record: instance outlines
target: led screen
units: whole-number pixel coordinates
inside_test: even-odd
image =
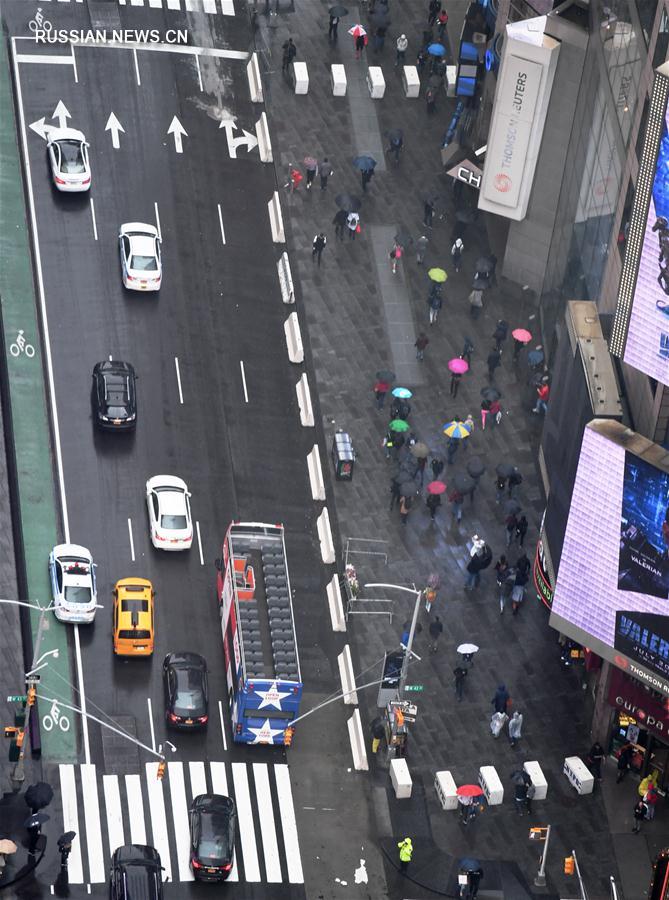
[[[669,474],[627,450],[614,437],[629,433],[618,423],[596,419],[585,428],[551,612],[551,625],[655,687],[669,693]]]

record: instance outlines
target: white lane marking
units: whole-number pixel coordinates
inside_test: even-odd
[[[149,717],[151,737],[151,745],[154,752],[156,751],[156,747],[154,726],[152,710],[152,704],[151,699],[147,697],[147,701]]]
[[[149,7],[156,8],[162,8],[162,0],[149,0]]]
[[[304,879],[300,856],[297,828],[292,796],[289,771],[287,764],[276,764],[274,768],[275,780],[277,789],[278,801],[282,824],[285,852],[289,879],[289,883],[304,883]]]
[[[55,56],[31,54],[18,54],[14,57],[18,63],[38,64],[73,65],[73,57],[61,56]]]
[[[143,6],[144,4],[144,0],[131,0],[131,5],[134,6]]]
[[[198,78],[199,87],[201,92],[203,91],[203,86],[201,70],[199,60],[199,56],[196,56],[195,59]]]
[[[120,41],[110,41],[106,43],[95,44],[96,49],[135,50],[172,53],[186,55],[209,56],[226,59],[249,61],[250,52],[224,49],[213,47],[192,46],[161,43],[143,43]],[[45,64],[71,64],[72,60],[68,57],[40,55],[31,55],[27,57],[19,53],[16,58],[18,63],[24,61]],[[11,38],[13,42],[24,41],[29,41],[34,45],[34,37],[19,36]],[[175,8],[179,8],[178,4]]]
[[[240,360],[241,377],[242,377],[243,386],[245,401],[248,404],[249,400],[245,375],[245,369],[244,364],[242,360]]]
[[[178,357],[174,357],[175,364],[176,374],[178,386],[178,390],[180,402],[183,406],[184,401],[183,396],[181,379],[180,374],[180,369]]]
[[[87,764],[81,764],[80,769],[81,773],[82,793],[89,867],[89,883],[106,883],[106,873],[105,869],[99,804],[95,765]]]
[[[147,795],[148,794],[152,833],[152,843],[155,848],[159,852],[164,869],[163,880],[172,880],[172,873],[163,788],[163,782],[157,778],[158,762],[145,763]]]
[[[200,527],[199,521],[196,520],[196,528],[198,543],[199,553],[201,565],[204,566],[204,562],[202,546]]]
[[[90,205],[92,220],[94,234],[94,238],[97,242],[98,238],[97,224],[96,222],[95,207],[93,198],[91,196],[90,201]]]
[[[227,15],[234,16],[235,14],[234,4],[234,0],[221,0],[221,4],[222,10],[223,15]]]
[[[28,145],[19,68],[16,58],[16,42],[12,37],[13,66],[20,116],[21,134],[27,178],[29,204],[30,208],[37,275],[40,310],[44,340],[51,411],[51,421],[54,439],[59,487],[61,510],[63,521],[63,535],[65,544],[71,542],[65,485],[59,421],[56,398],[46,301],[36,214],[28,149]],[[74,625],[77,678],[82,712],[81,722],[84,746],[85,763],[90,763],[90,752],[85,692],[78,626]]]
[[[224,751],[228,752],[227,751],[227,744],[225,726],[224,716],[222,702],[220,699],[218,702],[220,723],[221,727],[222,738]]]
[[[122,5],[126,5],[127,1],[128,0],[119,0],[119,3]]]
[[[131,518],[128,518],[128,528],[130,544],[131,558],[134,563],[135,560],[135,553],[133,536],[132,523]]]
[[[81,847],[81,834],[78,819],[78,809],[75,778],[74,766],[69,764],[60,764],[59,769],[61,796],[63,811],[63,832],[73,830],[78,834],[73,842],[68,862],[68,871],[70,883],[82,884],[84,880]]]
[[[274,817],[267,764],[263,763],[253,763],[253,769],[259,819],[262,838],[262,843],[267,881],[271,883],[280,883],[282,879],[281,867],[274,821]]]
[[[75,45],[76,44],[72,43],[71,48],[71,58],[73,69],[75,83],[78,83],[78,73],[75,54]]]
[[[125,781],[127,800],[127,806],[130,813],[130,839],[133,844],[147,845],[147,839],[145,826],[143,802],[141,788],[141,780],[138,774],[125,775]]]
[[[171,800],[173,827],[177,851],[177,858],[179,873],[180,881],[194,881],[194,877],[190,868],[190,841],[188,811],[185,786],[183,762],[169,762],[168,766],[169,778],[168,778]]]
[[[136,48],[133,48],[133,53],[137,84],[139,86],[141,86],[141,80],[138,63],[138,59],[137,52]]]
[[[156,225],[158,233],[158,236],[162,242],[162,236],[160,219],[158,206],[157,202],[154,202],[154,208],[156,221]]]
[[[205,13],[217,14],[218,10],[217,9],[215,0],[203,0],[203,9]]]
[[[119,847],[125,845],[121,802],[118,775],[103,775],[103,787],[104,791],[108,838],[110,856]],[[131,818],[137,814],[135,809],[131,808]]]
[[[210,762],[210,769],[212,782],[212,786],[214,793],[229,797],[226,774],[225,763],[221,762]],[[239,881],[239,877],[236,851],[235,854],[233,867],[227,880],[233,882]]]
[[[223,221],[221,205],[217,203],[220,228],[221,232],[222,242],[225,246],[226,239]]]
[[[180,10],[180,0],[167,0],[167,3],[168,9],[176,10]]]
[[[244,880],[250,882],[259,882],[261,879],[254,826],[254,819],[250,796],[246,763],[232,763],[232,770],[238,819],[239,831],[241,840],[244,871]]]
[[[199,795],[208,793],[207,786],[205,768],[204,762],[199,762],[191,761],[189,764],[191,792],[191,800]]]

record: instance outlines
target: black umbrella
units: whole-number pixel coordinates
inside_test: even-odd
[[[508,478],[515,470],[516,467],[510,464],[506,463],[501,463],[497,465],[496,470],[497,475],[504,478]]]
[[[439,87],[443,82],[443,76],[436,74],[432,74],[428,80],[429,86],[435,87]]]
[[[353,166],[362,171],[366,171],[374,169],[377,164],[376,160],[368,155],[363,155],[357,157],[353,159]]]
[[[23,827],[30,829],[41,827],[45,823],[50,820],[50,815],[41,812],[30,815],[23,823]]]
[[[478,277],[473,280],[472,287],[475,290],[485,290],[489,287],[490,283],[488,277]]]
[[[476,485],[475,484],[474,479],[463,473],[457,473],[453,481],[454,486],[460,493],[465,495],[471,493],[474,489]]]
[[[394,237],[395,242],[402,247],[406,247],[411,245],[413,243],[413,239],[407,230],[401,225]]]
[[[339,208],[349,212],[356,212],[360,210],[361,206],[361,202],[360,198],[344,193],[335,196],[335,201]]]
[[[399,128],[391,129],[387,134],[389,141],[403,140],[403,130]]]
[[[505,515],[509,516],[514,515],[521,511],[521,507],[520,503],[516,500],[512,498],[506,501],[504,505],[504,511]]]
[[[489,567],[492,561],[493,555],[492,551],[489,545],[485,544],[484,547],[483,553],[480,559],[479,566],[479,570],[483,570],[488,567]]]
[[[475,222],[478,216],[478,211],[473,208],[467,207],[457,211],[455,217],[457,221],[467,224],[471,224]]]
[[[346,16],[348,13],[348,9],[342,5],[336,5],[329,8],[329,13],[331,16],[340,18]]]
[[[479,457],[473,457],[468,460],[466,467],[468,474],[475,480],[481,477],[481,475],[485,472],[486,468],[482,461]]]
[[[25,793],[24,798],[27,805],[35,812],[48,806],[53,798],[54,793],[52,787],[47,783],[43,782],[39,782],[29,786]]]
[[[488,256],[482,256],[477,259],[475,266],[475,271],[482,272],[491,272],[494,267],[494,261]]]
[[[396,374],[390,370],[378,370],[375,377],[380,381],[390,382],[394,382],[396,378]]]
[[[500,399],[502,395],[500,391],[496,388],[491,386],[487,386],[481,389],[480,394],[483,399],[488,402],[492,402]]]
[[[480,861],[474,858],[467,857],[459,860],[459,867],[462,871],[467,872],[476,872],[481,869],[481,865]]]

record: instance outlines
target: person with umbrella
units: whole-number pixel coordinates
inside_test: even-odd
[[[36,814],[51,803],[54,793],[51,785],[45,782],[38,782],[29,786],[24,795],[24,800],[30,809],[32,814]]]
[[[454,487],[449,496],[449,500],[452,504],[453,517],[458,524],[460,523],[462,516],[464,500],[463,494],[459,491],[457,487]]]
[[[318,166],[318,172],[320,180],[320,187],[321,191],[325,191],[327,188],[328,179],[333,173],[332,167],[327,156],[325,156]]]
[[[487,358],[488,378],[491,383],[494,380],[496,367],[497,369],[501,363],[501,354],[497,348],[493,347]]]
[[[516,527],[516,537],[518,540],[519,547],[522,548],[524,543],[525,536],[528,529],[528,521],[525,515],[523,513],[518,520]]]
[[[512,331],[512,336],[514,340],[514,349],[513,358],[514,362],[518,361],[520,353],[524,346],[532,340],[532,335],[527,329],[517,328]]]
[[[335,225],[335,235],[342,243],[344,239],[344,231],[347,221],[347,212],[341,208],[335,215],[331,223]]]
[[[464,245],[462,239],[458,237],[453,244],[451,249],[451,253],[456,273],[460,272],[462,256],[464,249]]]
[[[510,569],[506,556],[503,553],[499,558],[494,567],[496,574],[496,580],[499,591],[499,596],[500,614],[503,614],[507,595],[507,586]]]
[[[510,511],[507,515],[505,519],[506,543],[507,548],[510,547],[515,537],[515,531],[518,523],[518,519],[513,511]]]
[[[401,34],[396,43],[396,60],[395,67],[397,67],[401,64],[403,65],[405,61],[405,57],[409,42],[405,34]]]
[[[434,480],[438,480],[440,475],[444,468],[444,463],[442,459],[438,457],[434,457],[431,461],[430,465],[433,475]]]
[[[438,316],[443,304],[440,285],[436,283],[434,283],[428,297],[429,315],[429,324],[432,325],[437,322]]]
[[[503,342],[507,339],[508,333],[508,325],[506,321],[502,319],[497,321],[495,330],[492,336],[495,342],[495,348],[501,355]]]
[[[437,509],[441,506],[441,494],[446,490],[446,485],[440,481],[433,481],[428,485],[427,490],[428,495],[426,499],[426,505],[430,512],[431,519],[434,521]]]
[[[416,359],[423,362],[425,350],[429,343],[429,338],[421,331],[414,345],[416,349]]]
[[[490,415],[490,423],[492,429],[501,422],[501,406],[499,398],[496,398],[490,401],[488,411]]]
[[[470,312],[471,318],[475,320],[479,318],[480,312],[483,307],[483,290],[479,288],[473,288],[470,292],[468,299],[470,306]]]
[[[461,702],[463,698],[464,683],[468,673],[468,669],[464,665],[459,662],[453,670],[455,691],[458,702]]]
[[[395,129],[390,131],[388,135],[389,140],[388,153],[394,156],[395,163],[399,164],[401,150],[403,149],[403,134],[401,129]]]
[[[358,61],[361,58],[362,52],[365,48],[368,41],[365,29],[361,25],[357,25],[348,32],[353,35],[354,39],[355,57]]]
[[[523,477],[519,470],[516,466],[513,466],[508,475],[508,496],[511,498],[515,497],[516,490],[523,481]]]
[[[437,18],[439,12],[441,7],[441,0],[430,0],[428,12],[428,24],[431,28],[435,25]]]
[[[337,40],[337,35],[338,25],[341,17],[347,15],[348,11],[344,6],[336,5],[329,9],[329,20],[328,39],[335,43]]]
[[[318,169],[318,162],[314,157],[306,156],[303,161],[305,166],[306,180],[306,189],[310,191]]]
[[[282,72],[287,72],[297,53],[296,47],[291,36],[282,46],[283,51]]]
[[[436,103],[437,95],[436,90],[433,86],[429,86],[426,91],[425,95],[426,107],[427,114],[430,115],[434,114],[436,111]]]

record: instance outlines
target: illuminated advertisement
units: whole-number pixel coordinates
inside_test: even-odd
[[[666,463],[666,452],[613,420],[593,420],[585,428],[551,610],[551,626],[656,689],[669,694],[669,525],[667,510],[669,502],[669,472],[651,463],[648,458]]]

